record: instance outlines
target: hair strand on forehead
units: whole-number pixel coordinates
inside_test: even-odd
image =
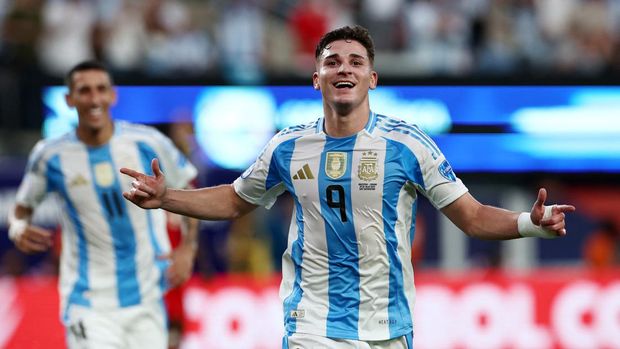
[[[375,53],[373,41],[367,29],[358,25],[352,26],[347,26],[336,29],[325,34],[318,43],[315,52],[315,58],[318,60],[323,51],[330,48],[333,41],[344,40],[349,43],[355,41],[359,42],[366,49],[370,63],[373,64]]]

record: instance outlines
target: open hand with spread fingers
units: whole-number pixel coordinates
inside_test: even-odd
[[[150,176],[132,169],[121,167],[120,172],[133,178],[132,187],[129,191],[122,192],[124,197],[138,206],[146,209],[161,208],[167,189],[165,182],[165,177],[159,166],[159,163],[157,159],[153,159],[151,165],[154,176]]]

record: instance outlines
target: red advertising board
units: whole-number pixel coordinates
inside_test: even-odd
[[[416,273],[417,299],[414,313],[416,349],[486,349],[503,349],[559,349],[563,348],[596,349],[620,348],[620,269],[593,273],[582,269],[557,268],[539,270],[522,274],[493,271],[474,271],[452,274],[424,270]],[[205,348],[209,349],[274,349],[280,347],[283,330],[280,300],[278,296],[279,275],[266,279],[257,279],[241,276],[224,276],[206,280],[196,277],[190,283],[185,295],[187,321],[183,349]],[[6,278],[0,280],[0,347],[9,349],[64,348],[63,330],[58,319],[56,280],[52,278],[28,277],[15,280]]]

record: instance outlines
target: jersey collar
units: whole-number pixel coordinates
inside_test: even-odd
[[[371,110],[369,114],[369,117],[366,125],[364,128],[365,131],[371,134],[375,127],[377,119],[377,114],[375,113]],[[318,119],[316,127],[316,133],[321,133],[321,132],[325,133],[324,124],[324,117],[322,117]]]

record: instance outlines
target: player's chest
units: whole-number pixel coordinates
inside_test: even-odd
[[[121,146],[116,147],[103,147],[94,149],[80,148],[70,149],[59,153],[55,159],[47,164],[47,179],[52,188],[69,192],[78,198],[82,194],[86,195],[94,189],[99,190],[117,189],[123,185],[129,185],[130,181],[119,173],[119,167],[142,168],[139,154],[132,151],[132,147],[125,147],[125,151],[120,151]]]
[[[290,188],[295,194],[302,204],[306,203],[315,202],[319,199],[325,199],[343,196],[353,196],[359,200],[372,200],[382,194],[383,183],[385,178],[385,151],[380,149],[362,148],[358,149],[329,149],[309,154],[294,154],[291,159],[287,175]]]

